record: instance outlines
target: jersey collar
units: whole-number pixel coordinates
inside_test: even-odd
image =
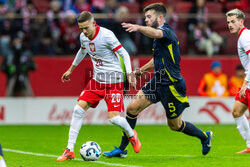
[[[238,37],[239,38],[242,33],[245,29],[246,29],[248,28],[244,27],[240,30]]]
[[[95,39],[99,32],[100,28],[100,26],[96,25],[96,31],[94,36],[92,37],[94,38],[89,38],[90,41],[91,39],[91,41]]]

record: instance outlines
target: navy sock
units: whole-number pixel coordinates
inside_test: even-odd
[[[122,140],[121,143],[119,147],[121,150],[125,150],[127,146],[129,143],[129,141],[125,133],[123,132]]]
[[[135,128],[137,120],[137,116],[139,115],[132,115],[128,113],[127,114],[126,119],[133,130]],[[122,140],[120,146],[118,147],[122,150],[126,150],[125,149],[129,143],[129,142],[128,138],[124,132],[123,133]]]
[[[0,156],[4,157],[3,156],[3,154],[1,144],[0,145]]]
[[[137,116],[139,115],[134,115],[127,113],[126,119],[133,130],[135,128],[137,120]]]
[[[203,134],[205,133],[203,132],[195,126],[189,122],[183,121],[182,120],[182,124],[178,131],[182,132],[190,136],[194,136],[199,138],[199,139],[203,141],[207,139],[207,135]]]

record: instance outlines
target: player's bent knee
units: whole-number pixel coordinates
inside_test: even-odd
[[[119,115],[121,113],[118,111],[109,111],[108,114],[108,119],[110,119]]]
[[[179,128],[176,126],[170,126],[170,129],[174,131],[178,131]]]
[[[127,113],[131,114],[132,115],[138,115],[140,110],[139,107],[136,107],[129,105],[127,109]]]
[[[111,118],[108,119],[111,124],[118,125],[118,127],[121,123],[121,119],[124,119],[120,116],[118,115],[116,116],[115,116]]]
[[[83,117],[83,116],[85,112],[83,108],[78,105],[75,105],[73,115],[76,117]]]
[[[234,108],[232,114],[234,118],[237,118],[243,115],[244,113],[243,111],[243,113],[238,110]]]
[[[168,124],[171,130],[178,131],[180,127],[180,126],[177,125],[179,124],[174,124],[170,123]]]

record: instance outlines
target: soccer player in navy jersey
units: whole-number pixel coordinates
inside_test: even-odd
[[[1,144],[0,145],[0,167],[6,167],[6,165],[3,154]]]
[[[190,136],[194,136],[200,139],[202,144],[202,154],[205,155],[211,150],[211,141],[213,134],[211,131],[203,132],[191,123],[182,120],[181,115],[185,108],[189,107],[189,103],[186,94],[186,87],[184,78],[180,75],[180,55],[179,42],[174,31],[165,21],[167,11],[164,5],[160,3],[155,3],[149,5],[144,8],[145,20],[147,26],[143,26],[129,23],[122,23],[123,28],[128,32],[139,32],[146,36],[154,39],[153,46],[153,58],[146,64],[134,72],[137,76],[141,76],[144,73],[153,69],[154,69],[154,77],[138,92],[136,96],[127,108],[127,114],[126,118],[133,129],[135,128],[138,114],[153,103],[161,102],[165,109],[169,127],[173,130],[176,131],[182,132]],[[126,136],[124,134],[120,147],[115,147],[115,149],[111,151],[102,153],[104,156],[113,157],[126,157],[127,153],[125,149],[129,142]]]

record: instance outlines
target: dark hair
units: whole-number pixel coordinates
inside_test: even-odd
[[[92,14],[93,13],[91,13],[87,11],[84,11],[80,13],[77,19],[78,22],[84,22],[90,20],[94,18]]]
[[[243,66],[240,64],[237,65],[235,70],[244,70]]]
[[[154,10],[157,14],[162,14],[164,18],[165,16],[166,18],[166,15],[167,11],[165,6],[161,3],[154,3],[152,4],[151,4],[147,6],[143,9],[144,14],[145,13],[150,10]]]

